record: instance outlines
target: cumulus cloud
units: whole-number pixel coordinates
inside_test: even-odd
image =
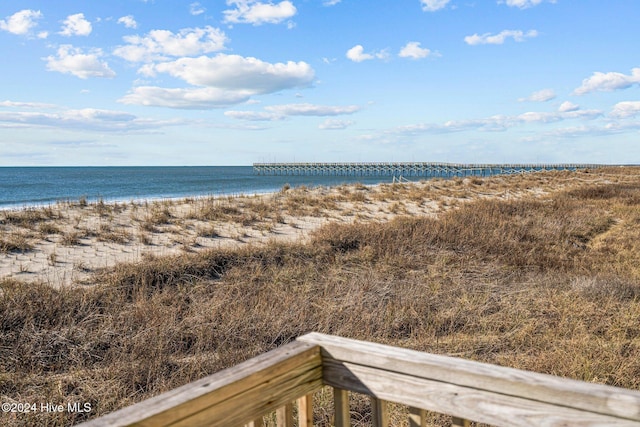
[[[556,98],[556,95],[553,89],[542,89],[542,90],[534,92],[529,96],[525,98],[521,98],[517,100],[521,102],[527,101],[538,102],[545,102]]]
[[[159,63],[152,66],[155,72],[165,73],[183,80],[193,85],[216,87],[236,90],[247,89],[255,93],[269,93],[289,88],[309,86],[314,77],[314,72],[310,65],[304,62],[270,63],[251,57],[244,57],[237,55],[219,54],[213,57],[201,56],[197,58],[181,58],[175,61]]]
[[[599,91],[611,92],[617,90],[625,89],[630,87],[635,84],[640,84],[640,68],[633,68],[630,75],[626,75],[616,72],[607,72],[609,73],[596,72],[590,77],[583,80],[582,85],[574,90],[572,94],[579,95],[584,95],[592,92]]]
[[[87,53],[83,53],[81,49],[68,45],[63,45],[59,47],[56,56],[49,56],[46,58],[48,70],[74,75],[82,79],[86,79],[90,77],[112,78],[116,75],[114,71],[110,69],[107,63],[98,59],[104,55],[100,49],[92,49]]]
[[[346,128],[354,124],[354,121],[335,119],[327,119],[319,125],[319,129],[326,130],[341,130]]]
[[[424,58],[430,55],[431,51],[426,48],[421,48],[419,42],[409,42],[403,47],[402,47],[399,53],[399,56],[404,58],[419,59]]]
[[[634,117],[640,115],[640,101],[624,101],[616,104],[613,108],[609,116],[616,118],[625,118]]]
[[[385,59],[388,57],[388,53],[384,50],[372,53],[372,54],[368,53],[364,53],[364,49],[362,45],[357,45],[349,49],[346,53],[346,57],[351,60],[355,62],[362,62],[367,60],[376,59]]]
[[[208,26],[202,28],[188,28],[182,29],[176,34],[167,30],[153,30],[144,36],[126,36],[122,39],[129,44],[117,47],[113,52],[116,56],[121,57],[131,62],[147,62],[157,60],[164,60],[170,57],[192,56],[222,50],[228,40],[224,32],[216,28]]]
[[[90,22],[86,20],[83,13],[77,13],[79,14],[69,15],[65,21],[63,21],[63,25],[62,29],[59,34],[66,36],[88,36],[92,31],[92,26]]]
[[[15,13],[3,20],[0,20],[0,29],[18,35],[27,35],[37,24],[37,20],[42,18],[42,13],[38,11],[26,9]]]
[[[227,5],[236,8],[223,11],[225,23],[246,23],[256,25],[261,25],[266,23],[277,24],[282,22],[294,16],[298,11],[291,1],[282,1],[276,4],[270,2],[266,3],[255,0],[227,0]]]
[[[205,109],[218,108],[243,102],[249,99],[254,93],[248,90],[229,90],[211,87],[191,88],[166,88],[151,86],[141,86],[133,89],[132,92],[117,100],[123,104],[164,107],[183,109]]]
[[[525,33],[520,30],[504,30],[498,34],[492,35],[489,33],[485,33],[481,35],[475,34],[464,38],[465,42],[470,45],[489,44],[503,44],[507,38],[513,38],[514,41],[521,42],[528,38],[536,37],[539,33],[535,30],[531,30]]]
[[[190,4],[190,14],[194,16],[200,15],[204,13],[206,10],[199,2],[195,2]]]
[[[304,62],[270,63],[251,57],[244,57],[237,55],[219,54],[213,57],[183,58],[173,61],[156,64],[149,64],[144,70],[149,75],[164,73],[183,80],[196,87],[180,89],[168,89],[150,86],[138,87],[131,93],[122,98],[120,102],[131,104],[150,105],[180,108],[213,108],[235,104],[246,101],[253,95],[272,93],[282,90],[309,86],[316,75],[310,65]]]
[[[137,23],[132,15],[128,15],[122,17],[118,19],[117,23],[123,24],[126,28],[130,28],[134,29],[137,28]]]
[[[558,111],[563,112],[567,112],[576,111],[580,108],[578,105],[568,101],[565,101],[559,106]]]
[[[544,0],[500,0],[497,4],[505,4],[510,7],[517,7],[521,9],[524,9],[539,5]],[[551,3],[555,3],[557,0],[547,0]]]
[[[430,12],[439,10],[444,8],[448,4],[450,0],[421,0],[422,8],[424,11],[428,11]]]

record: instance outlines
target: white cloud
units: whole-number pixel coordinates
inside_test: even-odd
[[[362,62],[366,60],[376,59],[384,59],[388,58],[388,54],[386,50],[379,51],[372,54],[368,53],[364,53],[364,49],[362,45],[357,45],[349,49],[346,53],[346,57],[351,60],[355,62]]]
[[[399,51],[399,56],[404,58],[419,59],[424,58],[430,55],[431,51],[426,48],[421,48],[419,42],[409,42]]]
[[[8,100],[0,102],[0,107],[15,108],[25,108],[36,109],[53,108],[57,107],[53,104],[39,103],[29,102],[23,102],[11,101]]]
[[[26,9],[15,13],[4,20],[0,20],[0,29],[18,35],[25,35],[29,34],[30,30],[37,25],[36,20],[42,18],[42,13],[38,11]]]
[[[158,73],[165,73],[198,87],[171,89],[149,86],[137,87],[129,94],[122,98],[120,102],[131,104],[163,106],[177,108],[213,108],[245,102],[253,95],[272,93],[282,90],[308,86],[312,83],[315,73],[306,62],[268,63],[255,58],[232,55],[219,54],[215,57],[181,58],[175,61],[147,65],[144,70],[147,75],[154,75]]]
[[[319,125],[319,129],[326,130],[341,130],[346,128],[354,124],[354,122],[347,120],[331,119],[327,119]]]
[[[127,28],[133,28],[133,29],[137,28],[137,23],[132,15],[128,15],[122,17],[118,19],[117,23],[121,23],[122,24]]]
[[[348,115],[360,111],[361,107],[356,105],[340,106],[317,105],[304,103],[298,104],[290,104],[267,106],[264,112],[242,111],[229,111],[225,112],[226,116],[238,119],[256,121],[268,121],[281,120],[290,116],[317,116],[321,117],[328,116]]]
[[[269,93],[289,88],[309,86],[314,77],[314,72],[310,65],[304,62],[270,63],[251,57],[244,57],[237,55],[218,54],[214,57],[201,56],[197,58],[181,58],[175,61],[156,64],[152,67],[155,72],[166,73],[172,76],[177,77],[193,85],[225,88],[235,90],[247,89],[255,93]]]
[[[504,30],[498,34],[492,35],[489,33],[485,33],[481,35],[475,34],[471,36],[467,36],[463,39],[468,45],[489,44],[503,44],[507,38],[513,38],[517,42],[521,42],[528,38],[536,37],[538,34],[536,30],[531,30],[526,33],[520,30]]]
[[[361,109],[358,105],[340,106],[331,106],[317,105],[305,103],[301,104],[291,104],[271,106],[264,107],[267,110],[281,115],[292,116],[332,116],[348,114],[353,114]]]
[[[556,95],[553,89],[542,89],[542,90],[534,92],[529,96],[525,98],[519,98],[518,101],[522,102],[526,101],[539,102],[545,102],[556,98]]]
[[[422,8],[425,11],[436,11],[444,8],[448,4],[450,0],[421,0]]]
[[[325,0],[323,3],[324,6],[333,6],[341,2],[343,0]]]
[[[544,0],[500,0],[497,4],[505,4],[510,7],[517,7],[521,9],[524,9],[539,5]],[[547,0],[551,3],[555,3],[557,0]]]
[[[578,105],[568,101],[565,101],[559,106],[558,111],[563,112],[568,112],[575,111],[579,110],[580,107]]]
[[[147,62],[155,60],[165,60],[169,57],[175,57],[190,56],[222,50],[228,39],[222,30],[207,26],[203,28],[188,28],[182,29],[176,34],[167,30],[153,30],[143,37],[137,35],[122,37],[127,45],[118,47],[113,51],[114,55],[121,57],[132,62]]]
[[[255,25],[260,25],[265,23],[276,24],[281,22],[294,16],[298,11],[291,1],[282,1],[276,4],[270,3],[265,3],[255,0],[227,0],[227,5],[236,8],[223,11],[225,23],[247,23]]]
[[[240,120],[253,121],[270,121],[281,120],[286,117],[275,113],[267,112],[241,111],[227,111],[223,114],[228,117]]]
[[[156,132],[159,127],[176,125],[184,123],[179,120],[163,121],[141,118],[126,112],[88,108],[75,110],[52,105],[40,105],[41,111],[22,111],[4,112],[0,111],[0,122],[10,127],[36,126],[37,127],[84,131],[115,132],[148,130]],[[43,111],[47,109],[54,109],[58,111]],[[35,105],[29,105],[28,108],[35,108]]]
[[[613,108],[609,116],[616,118],[625,118],[634,117],[640,115],[640,101],[624,101],[616,104]]]
[[[469,131],[492,132],[502,132],[517,126],[554,123],[566,120],[592,120],[602,116],[602,111],[597,110],[563,111],[550,112],[528,112],[517,115],[496,115],[484,118],[464,120],[452,120],[441,123],[428,123],[407,125],[398,127],[384,131],[377,136],[370,136],[370,138],[388,142],[397,137],[409,137],[421,134],[428,133],[436,134]]]
[[[633,68],[630,76],[615,72],[601,73],[603,72],[595,72],[591,77],[584,79],[581,86],[573,91],[573,94],[578,95],[582,95],[597,91],[604,91],[609,92],[628,88],[635,84],[640,84],[640,68]]]
[[[194,16],[200,15],[204,13],[206,10],[199,2],[195,2],[190,4],[190,14]]]
[[[81,36],[88,36],[92,31],[92,26],[90,22],[86,20],[83,13],[77,13],[79,14],[69,15],[63,23],[63,27],[59,34],[66,36],[72,36],[76,35]]]
[[[83,79],[91,77],[113,78],[116,75],[114,71],[110,69],[107,63],[98,59],[104,55],[100,49],[93,49],[87,54],[83,53],[81,49],[68,45],[61,45],[57,52],[57,56],[49,56],[46,58],[48,70],[71,74]]]
[[[190,88],[165,88],[150,86],[141,86],[133,89],[133,91],[117,101],[126,104],[186,109],[205,109],[218,108],[240,103],[249,99],[254,93],[249,90],[229,90],[212,87]]]

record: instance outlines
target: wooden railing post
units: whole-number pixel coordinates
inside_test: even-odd
[[[452,427],[470,427],[470,421],[462,418],[456,417],[452,417]]]
[[[253,421],[252,421],[245,425],[245,427],[264,427],[263,417],[260,417]]]
[[[409,407],[409,427],[426,427],[426,412],[424,409],[420,409],[413,407]]]
[[[350,425],[349,400],[348,397],[348,392],[349,391],[337,388],[333,388],[334,393],[335,427],[349,427]]]
[[[372,422],[374,427],[388,427],[389,425],[387,402],[383,400],[373,397],[371,397]]]
[[[293,427],[293,403],[289,403],[284,406],[276,410],[277,427]]]
[[[297,400],[298,404],[298,420],[299,427],[313,427],[313,394],[309,394],[302,397]]]

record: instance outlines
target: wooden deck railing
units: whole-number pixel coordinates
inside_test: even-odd
[[[535,373],[465,360],[315,333],[311,333],[277,349],[205,378],[83,424],[84,427],[115,426],[263,426],[263,416],[275,411],[278,427],[313,426],[312,395],[326,384],[334,388],[335,426],[349,426],[348,391],[371,395],[373,426],[388,426],[387,401],[409,405],[409,426],[425,426],[426,410],[452,415],[452,425],[467,426],[470,420],[500,426],[640,426],[640,392]],[[293,423],[293,402],[298,404],[298,421]]]

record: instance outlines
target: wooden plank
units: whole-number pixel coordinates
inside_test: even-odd
[[[276,410],[276,419],[277,427],[293,427],[293,403],[288,403],[281,407]]]
[[[509,395],[632,420],[640,421],[640,392],[636,391],[579,381],[466,360],[348,339],[316,333],[312,333],[301,337],[297,340],[321,346],[323,360],[337,360],[427,379]]]
[[[640,427],[640,422],[605,415],[487,391],[474,388],[440,382],[400,373],[386,371],[355,364],[324,360],[325,384],[373,396],[381,399],[497,426],[526,426],[531,427],[542,426],[555,427],[575,425],[586,426],[633,426]]]
[[[80,425],[87,427],[110,426],[151,426],[186,425],[190,426],[205,425],[240,425],[257,418],[302,395],[308,394],[320,388],[322,383],[321,374],[322,369],[319,349],[316,345],[295,341],[230,368],[136,404]]]
[[[389,427],[388,407],[387,402],[383,400],[373,397],[371,399],[372,423],[374,427]]]
[[[423,409],[413,407],[409,407],[409,427],[426,427],[426,411]]]
[[[298,406],[298,423],[299,427],[313,427],[313,394],[307,394],[297,400]]]
[[[335,426],[336,427],[350,427],[350,419],[349,400],[348,391],[344,389],[334,387],[333,391],[334,393]]]

